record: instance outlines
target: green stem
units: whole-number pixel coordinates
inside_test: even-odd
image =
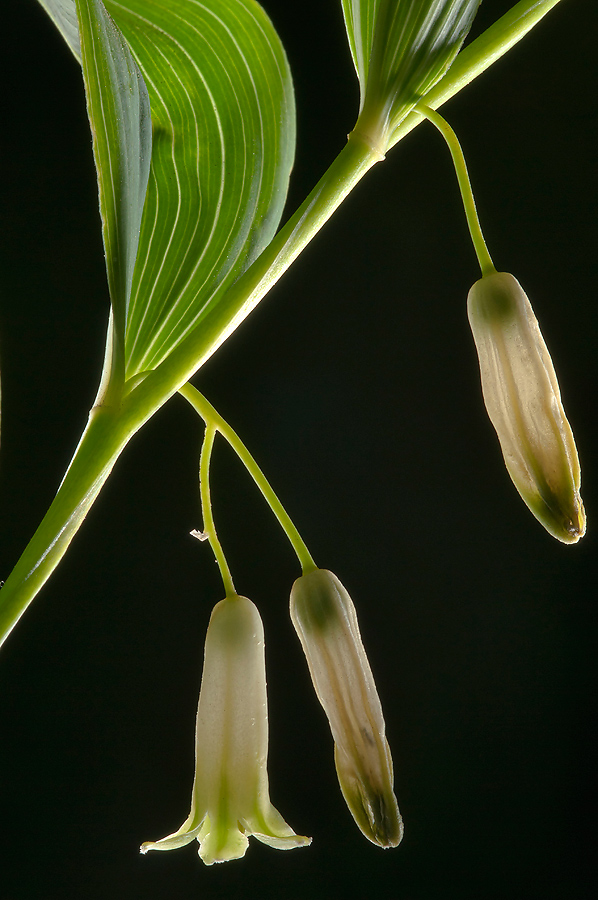
[[[88,425],[76,450],[66,475],[53,502],[0,592],[0,646],[60,561],[123,449],[139,428],[180,388],[248,314],[294,260],[363,176],[381,157],[368,146],[355,137],[344,148],[306,200],[261,255],[231,288],[215,310],[211,310],[198,327],[170,356],[117,404],[120,388],[108,359],[98,398],[99,405],[92,410]]]
[[[315,569],[316,565],[307,547],[295,525],[252,455],[236,433],[202,394],[189,383],[180,388],[179,393],[184,397],[206,422],[206,429],[214,429],[220,432],[237,454],[252,477],[280,524],[291,544],[299,560],[304,574]]]
[[[470,44],[461,50],[447,72],[433,88],[422,98],[428,107],[436,109],[453,97],[506,53],[516,44],[555,7],[560,0],[521,0],[517,4]],[[388,149],[397,143],[424,120],[424,115],[413,110],[394,131]]]
[[[440,114],[422,104],[418,104],[417,109],[431,121],[444,137],[451,154],[461,194],[468,227],[476,254],[481,268],[482,276],[493,274],[496,270],[486,245],[481,228],[465,159],[458,139],[452,128]]]
[[[92,410],[90,420],[54,501],[16,566],[0,592],[0,645],[59,562],[119,455],[135,432],[179,389],[240,323],[284,272],[354,187],[381,156],[354,135],[300,208],[258,258],[232,287],[217,308],[209,312],[196,330],[153,372],[124,399],[118,410],[113,406]],[[558,0],[523,0],[460,53],[446,75],[425,97],[426,104],[433,110],[453,96],[512,47],[555,6]],[[392,135],[391,147],[425,119],[421,113],[411,112]],[[103,389],[100,400],[114,404],[115,393]]]
[[[200,457],[199,479],[204,531],[207,537],[219,567],[227,597],[236,596],[236,592],[228,564],[216,531],[212,510],[211,502],[209,473],[211,456],[216,430],[213,424],[206,422],[206,429]]]
[[[300,207],[248,269],[236,281],[214,307],[209,308],[192,332],[130,395],[132,402],[154,406],[163,402],[165,391],[170,395],[179,389],[201,366],[239,325],[283,274],[370,168],[383,157],[358,136],[352,136],[319,182]]]
[[[301,206],[244,274],[234,284],[214,309],[210,309],[200,324],[136,390],[136,403],[156,408],[192,376],[246,317],[286,270],[370,168],[381,159],[380,153],[357,133],[353,133],[339,155]],[[447,73],[425,97],[426,106],[435,109],[452,97],[502,56],[521,39],[557,4],[560,0],[522,0],[467,47],[460,52]],[[421,113],[411,112],[394,132],[389,147],[393,146],[426,118]]]
[[[114,465],[130,436],[113,407],[96,407],[91,412],[88,423],[55,498],[48,511],[0,592],[0,645],[8,635],[64,554]]]

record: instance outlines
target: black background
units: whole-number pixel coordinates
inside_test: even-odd
[[[528,290],[554,358],[582,460],[589,534],[570,548],[551,540],[526,510],[509,481],[481,400],[476,358],[465,314],[465,294],[478,276],[446,147],[430,125],[419,127],[372,172],[269,296],[200,373],[195,381],[245,438],[296,520],[319,564],[333,569],[353,595],[384,707],[406,833],[400,848],[383,852],[363,840],[344,806],[334,775],[332,743],[286,611],[289,589],[298,572],[294,557],[239,463],[223,445],[214,460],[215,515],[241,592],[259,604],[266,630],[271,733],[269,770],[272,800],[296,831],[313,835],[313,847],[284,854],[253,842],[244,860],[206,869],[192,848],[140,858],[138,845],[176,829],[188,812],[193,766],[193,734],[204,633],[211,607],[222,591],[209,549],[187,536],[200,522],[197,497],[198,425],[184,401],[174,398],[130,444],[67,555],[0,653],[0,900],[127,898],[131,900],[355,898],[373,896],[387,900],[585,898],[596,896],[596,711],[598,440],[595,425],[597,362],[595,167],[597,9],[593,0],[564,0],[529,37],[443,109],[464,145],[489,246],[498,267],[514,273]],[[108,303],[89,133],[79,69],[35,0],[2,0],[2,254],[0,332],[3,381],[0,577],[6,577],[51,500],[79,436],[97,387]],[[287,48],[297,87],[299,140],[288,209],[293,211],[340,149],[358,106],[356,84],[336,0],[263,0]],[[478,33],[511,5],[501,0],[485,0],[473,32]]]

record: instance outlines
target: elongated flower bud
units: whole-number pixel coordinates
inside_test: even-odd
[[[484,277],[474,284],[468,295],[468,314],[479,358],[483,395],[488,414],[497,432],[508,472],[526,504],[550,534],[565,543],[575,543],[585,532],[585,512],[580,496],[580,469],[574,437],[563,408],[555,370],[530,302],[517,280],[509,273],[495,273]]]
[[[354,604],[340,581],[330,571],[318,569],[300,577],[293,586],[290,600],[291,617],[302,644],[317,695],[328,717],[335,745],[335,762],[342,793],[359,828],[370,841],[384,848],[397,846],[403,836],[403,826],[393,789],[393,766],[380,702],[361,638]]]
[[[145,842],[140,851],[173,849],[198,839],[200,856],[206,864],[240,858],[246,853],[249,834],[274,848],[287,849],[308,845],[312,839],[294,833],[270,802],[267,771],[268,727],[263,628],[258,610],[248,598],[237,596],[227,598],[216,605],[212,613],[206,638],[204,666],[197,717],[196,740],[196,768],[190,815],[178,831],[156,842]]]

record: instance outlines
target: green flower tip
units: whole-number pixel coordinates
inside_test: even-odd
[[[468,315],[479,358],[483,396],[488,414],[498,436],[509,475],[526,504],[549,533],[564,543],[575,543],[585,534],[586,518],[580,494],[580,467],[574,438],[562,404],[558,382],[552,361],[529,300],[517,280],[509,273],[495,273],[484,277],[474,284],[468,295]]]
[[[290,849],[311,844],[311,838],[295,834],[270,802],[267,771],[268,725],[263,628],[257,607],[247,598],[233,595],[218,603],[212,613],[205,642],[205,655],[196,726],[196,767],[190,815],[178,831],[156,842],[144,842],[140,851],[176,849],[197,839],[200,857],[207,865],[243,857],[248,846],[248,836],[252,835],[265,844],[278,849]]]
[[[383,848],[396,847],[403,837],[403,825],[393,788],[393,768],[380,701],[360,634],[354,605],[347,591],[335,575],[329,571],[317,569],[299,578],[292,587],[290,605],[291,617],[303,647],[316,693],[328,717],[335,745],[335,764],[343,796],[359,828],[370,841]]]

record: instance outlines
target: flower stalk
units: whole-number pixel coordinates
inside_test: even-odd
[[[197,371],[252,310],[298,256],[355,186],[380,157],[356,135],[349,141],[309,196],[263,252],[231,287],[223,301],[156,369],[130,390],[117,406],[110,391],[109,408],[104,408],[99,418],[95,409],[55,499],[2,589],[0,597],[0,646],[60,561],[120,454],[130,439],[185,382]],[[485,32],[459,53],[446,74],[425,95],[425,103],[435,110],[488,68],[521,40],[560,0],[521,0],[514,7]],[[412,110],[394,130],[387,148],[392,147],[423,120],[423,114]],[[65,30],[63,21],[57,21],[70,47],[77,31]]]
[[[228,563],[221,544],[217,534],[212,510],[209,473],[211,457],[216,431],[215,426],[207,423],[200,458],[200,494],[203,517],[204,533],[207,537],[219,568],[223,582],[226,596],[235,596],[236,592]]]
[[[424,115],[440,132],[444,138],[451,154],[460,191],[467,223],[471,238],[479,263],[482,275],[489,275],[495,272],[496,270],[486,244],[482,231],[465,159],[460,143],[454,131],[446,120],[434,110],[420,103],[415,109]]]
[[[180,388],[179,392],[206,423],[206,439],[209,430],[220,433],[235,452],[253,479],[277,519],[293,548],[304,573],[316,568],[312,555],[291,518],[256,461],[238,435],[207,399],[192,384],[185,384]],[[206,503],[202,493],[202,507],[209,506],[209,495]],[[207,467],[203,481],[200,477],[200,483],[205,483],[207,478]]]

